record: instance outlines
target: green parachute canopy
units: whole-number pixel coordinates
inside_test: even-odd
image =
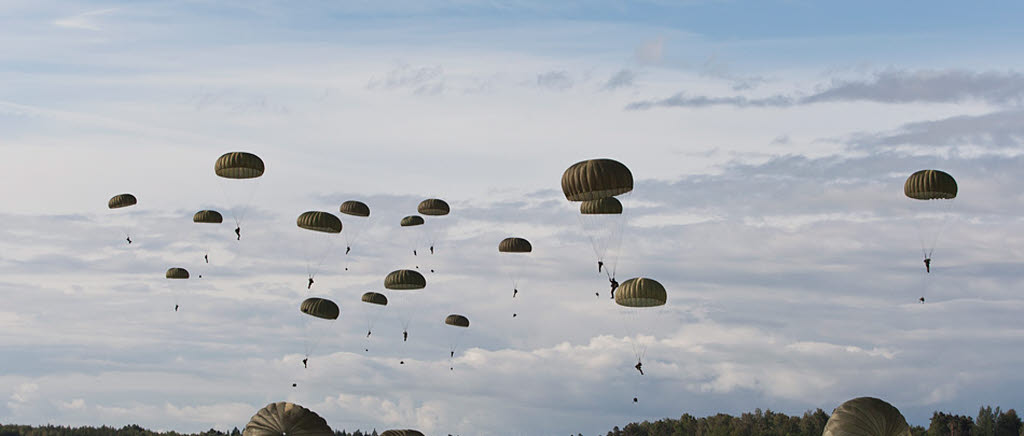
[[[621,214],[623,210],[623,206],[619,200],[613,197],[602,198],[602,199],[583,201],[580,205],[580,212],[584,215],[598,215]]]
[[[904,188],[905,195],[910,198],[920,200],[948,199],[952,199],[956,197],[958,189],[955,179],[949,174],[939,170],[920,170],[909,176],[905,183]]]
[[[242,432],[242,436],[334,436],[334,433],[325,420],[314,412],[296,404],[285,402],[270,403],[255,414]]]
[[[296,222],[298,227],[309,230],[327,233],[340,233],[342,230],[342,224],[339,218],[328,212],[318,211],[308,211],[303,213],[298,217]]]
[[[125,194],[114,195],[108,202],[108,209],[116,209],[131,206],[137,204],[137,200],[135,196],[129,193],[123,193]]]
[[[397,290],[410,290],[423,289],[426,285],[426,281],[423,275],[416,271],[404,269],[394,271],[388,274],[383,282],[386,289]]]
[[[315,297],[311,297],[303,301],[300,307],[300,311],[309,315],[319,318],[331,320],[337,319],[340,313],[340,309],[334,302],[327,299]]]
[[[439,216],[448,215],[450,212],[450,207],[446,202],[440,199],[432,198],[421,201],[417,208],[418,213],[430,216]]]
[[[459,327],[467,328],[470,324],[469,320],[465,316],[456,314],[450,314],[445,318],[444,323],[448,325]]]
[[[378,436],[424,436],[424,434],[416,430],[410,429],[404,429],[400,430],[388,430],[383,432]]]
[[[188,271],[186,269],[178,267],[173,267],[166,270],[165,277],[168,279],[189,279],[190,276]]]
[[[530,242],[524,238],[512,237],[508,237],[501,241],[498,246],[498,251],[504,253],[528,253],[532,252],[532,246]]]
[[[366,292],[361,296],[361,301],[367,303],[386,306],[388,303],[387,297],[381,293],[373,292]]]
[[[246,152],[230,152],[224,154],[218,158],[215,164],[215,174],[221,177],[232,179],[245,179],[256,178],[262,176],[265,170],[264,161],[254,154]]]
[[[631,191],[633,187],[633,178],[629,169],[621,163],[610,159],[593,159],[576,163],[569,167],[563,174],[561,182],[563,193],[569,201],[586,201],[615,196]]]
[[[616,289],[614,297],[616,304],[627,307],[638,308],[662,306],[667,303],[667,293],[664,287],[658,282],[652,279],[646,278],[634,278],[625,281]]]
[[[219,212],[212,210],[200,210],[194,214],[193,219],[193,223],[213,223],[218,224],[223,222],[223,217]]]
[[[350,200],[342,203],[339,210],[341,213],[354,216],[365,217],[369,217],[370,211],[369,206],[360,201]]]
[[[402,218],[400,222],[400,227],[406,227],[423,225],[425,221],[423,218],[417,215],[411,215]]]
[[[860,397],[848,401],[836,408],[827,422],[823,432],[822,436],[910,436],[912,433],[905,419],[896,407],[880,399],[869,397]]]

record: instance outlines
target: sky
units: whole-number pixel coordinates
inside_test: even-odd
[[[12,1],[0,3],[0,322],[0,423],[141,426],[178,432],[241,427],[268,402],[292,401],[318,412],[335,430],[417,428],[427,434],[521,435],[600,434],[629,422],[767,409],[792,414],[835,407],[854,396],[876,396],[898,406],[911,424],[927,425],[933,410],[974,415],[980,405],[1020,408],[1024,386],[1023,260],[1024,162],[1024,79],[1021,3],[738,1],[361,1]],[[575,161],[612,158],[631,168],[636,188],[623,197],[622,240],[612,258],[617,278],[652,277],[668,289],[664,308],[628,314],[614,305],[577,211],[559,190],[561,173]],[[410,237],[397,225],[422,199],[437,197],[451,204],[451,215],[427,221],[437,253],[410,256]],[[959,183],[958,199],[941,204],[909,200],[900,191],[908,174],[930,168],[948,171]],[[293,220],[307,209],[337,212],[340,203],[355,198],[371,206],[370,220],[342,216],[344,231],[334,239],[298,229]],[[211,171],[216,158],[229,150],[254,152],[266,162],[266,174],[252,183],[229,183]],[[382,289],[389,271],[418,266],[427,274],[427,288],[409,296]],[[330,298],[342,307],[338,321],[316,323],[296,309],[307,296]],[[530,239],[535,250],[523,260],[499,255],[495,245],[509,235]],[[229,223],[202,228],[188,220],[198,209],[221,209]],[[378,313],[358,299],[364,291],[386,292],[393,303]],[[137,195],[138,206],[111,211],[104,204],[122,191]],[[931,274],[924,273],[921,241],[937,236]],[[472,325],[463,332],[441,323],[450,312],[468,316]],[[167,267],[187,267],[194,277],[181,283],[163,278]],[[241,240],[236,242],[230,213],[244,207]],[[634,369],[636,346],[646,347],[643,377]],[[314,288],[306,290],[308,268],[317,270]],[[408,320],[410,340],[401,342],[402,322]],[[308,370],[300,363],[311,345]]]

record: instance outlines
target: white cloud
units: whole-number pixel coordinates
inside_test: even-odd
[[[106,8],[104,9],[94,10],[55,20],[53,24],[59,27],[74,29],[95,31],[99,31],[103,30],[99,19],[105,15],[109,15],[119,10],[119,8]]]

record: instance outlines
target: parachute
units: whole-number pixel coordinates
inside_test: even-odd
[[[583,201],[580,205],[580,211],[581,215],[615,215],[622,214],[623,210],[621,202],[614,197],[601,198],[603,199]]]
[[[499,242],[498,247],[499,253],[505,253],[500,256],[502,260],[507,273],[513,285],[513,298],[517,297],[520,279],[530,259],[524,254],[532,252],[532,245],[527,239],[516,237],[508,237]]]
[[[419,290],[425,288],[426,284],[425,277],[417,271],[407,270],[397,270],[390,273],[385,277],[384,283],[385,289],[406,291],[411,290]],[[407,333],[412,317],[416,313],[413,302],[414,294],[418,294],[418,292],[400,292],[393,295],[396,313],[398,312],[400,322],[404,333]]]
[[[933,252],[948,220],[953,202],[957,195],[958,189],[957,183],[951,175],[942,171],[926,169],[915,172],[908,177],[904,184],[904,193],[906,197],[917,201],[913,202],[915,213],[915,227],[919,237],[926,270],[925,285],[926,292],[929,285],[929,280]]]
[[[108,201],[108,209],[117,209],[132,206],[137,204],[137,200],[135,196],[128,193],[123,194],[115,195]]]
[[[122,193],[114,196],[108,200],[108,208],[112,210],[116,209],[120,209],[136,205],[137,204],[137,200],[135,196],[129,193]],[[131,230],[129,225],[125,224],[121,224],[121,230],[129,244],[131,244]]]
[[[647,344],[641,341],[640,334],[650,334],[653,330],[653,324],[656,324],[657,312],[650,314],[651,308],[665,305],[667,301],[667,293],[663,285],[652,279],[640,277],[624,281],[614,292],[614,300],[622,309],[625,321],[625,328],[628,333],[638,363],[642,362],[646,354]]]
[[[211,226],[200,226],[200,228],[195,229],[193,233],[197,243],[201,245],[203,249],[205,263],[209,263],[209,253],[210,249],[209,245],[213,239],[213,236],[209,230]],[[220,224],[224,221],[221,214],[214,210],[200,210],[193,215],[193,223],[200,224]]]
[[[568,201],[582,201],[593,200],[620,195],[629,192],[633,189],[633,178],[629,169],[620,162],[609,159],[593,159],[576,163],[569,167],[563,174],[561,182],[563,193]]]
[[[170,285],[173,294],[175,305],[175,311],[177,312],[183,296],[187,288],[187,281],[185,281],[191,277],[189,273],[185,268],[173,267],[167,270],[165,274],[165,278],[173,281]]]
[[[239,185],[239,181],[259,178],[265,173],[265,166],[263,160],[254,154],[246,152],[230,152],[222,155],[216,160],[214,169],[216,175],[225,182],[220,184],[226,198],[226,204],[231,206],[227,209],[232,215],[236,225],[236,232],[239,241],[241,236],[240,227],[255,192],[255,184],[247,182]]]
[[[418,213],[429,216],[442,216],[450,214],[450,206],[444,200],[433,198],[421,201],[417,208]]]
[[[270,403],[255,414],[242,432],[242,436],[334,436],[334,433],[325,420],[314,412],[296,404],[285,402]]]
[[[348,254],[358,238],[370,225],[370,210],[367,204],[360,201],[353,200],[349,200],[342,203],[339,208],[340,213],[354,217],[353,219],[347,221],[346,230],[343,235],[346,241],[346,255]],[[346,271],[348,268],[346,262]]]
[[[400,430],[388,430],[383,432],[378,436],[424,436],[424,434],[416,430],[410,429],[404,429]]]
[[[422,216],[415,215],[411,215],[402,218],[400,221],[400,227],[402,227],[402,233],[407,247],[414,255],[418,256],[418,253],[423,247],[425,237],[423,227],[425,221]]]
[[[860,397],[848,401],[836,408],[826,423],[822,436],[911,436],[912,432],[905,419],[896,407],[880,399],[869,397]]]
[[[450,314],[445,318],[444,323],[450,326],[457,327],[456,331],[450,332],[448,336],[450,352],[449,362],[451,368],[451,362],[454,358],[455,352],[465,333],[466,329],[470,326],[470,322],[467,317],[457,314]]]
[[[330,300],[324,298],[314,297],[310,297],[301,302],[300,311],[309,317],[303,317],[304,325],[304,348],[305,362],[315,350],[327,332],[331,324],[320,320],[334,321],[340,316],[340,309],[337,304]]]
[[[332,235],[342,233],[342,223],[339,218],[329,212],[315,211],[308,211],[303,213],[297,218],[296,223],[299,228],[312,231],[306,234],[303,246],[305,253],[307,274],[309,279],[307,290],[313,285],[312,281],[329,255],[337,238]]]
[[[429,249],[429,253],[434,255],[434,250],[439,241],[443,240],[447,232],[448,219],[433,219],[423,227],[426,238],[425,242]],[[418,213],[436,218],[447,216],[450,212],[450,207],[448,203],[443,200],[435,198],[429,198],[420,202],[417,208]]]
[[[388,303],[387,297],[383,294],[371,291],[363,294],[361,298],[361,301],[370,305],[370,310],[373,312],[368,316],[367,335],[368,340],[372,331],[377,321],[384,310]]]

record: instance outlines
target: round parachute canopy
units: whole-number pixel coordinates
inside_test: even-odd
[[[416,430],[410,429],[404,429],[400,430],[388,430],[383,432],[378,436],[424,436],[424,434]]]
[[[583,201],[580,206],[580,210],[581,214],[588,215],[615,214],[621,214],[623,210],[621,202],[617,199],[613,197],[602,198],[602,199]]]
[[[189,279],[190,276],[188,271],[186,269],[177,267],[173,267],[166,270],[165,277],[168,279]]]
[[[904,188],[905,195],[910,198],[920,200],[947,199],[952,199],[956,197],[958,189],[955,179],[947,173],[937,170],[920,170],[909,176],[905,183]]]
[[[456,314],[449,314],[445,320],[445,324],[464,328],[469,327],[470,322],[465,316]]]
[[[373,292],[365,292],[361,298],[362,302],[378,305],[382,305],[386,306],[388,302],[387,297],[381,293]]]
[[[218,158],[215,164],[215,172],[218,176],[231,179],[248,179],[262,176],[265,170],[265,165],[261,158],[252,153],[244,152],[230,152],[224,154]]]
[[[423,289],[426,285],[426,281],[423,275],[416,271],[412,270],[397,270],[388,274],[384,281],[385,288],[393,290],[410,290]]]
[[[242,436],[334,436],[334,433],[325,420],[314,412],[296,404],[285,402],[270,403],[255,414],[242,432]]]
[[[418,213],[430,216],[442,216],[450,213],[450,207],[446,202],[440,199],[432,198],[431,199],[427,199],[420,202],[417,208]]]
[[[903,416],[896,407],[880,399],[869,397],[860,397],[848,401],[836,408],[827,422],[823,432],[822,436],[911,436],[911,431]]]
[[[530,242],[524,238],[510,237],[501,241],[498,246],[498,251],[504,253],[528,253],[532,252],[532,246]]]
[[[316,211],[308,211],[303,213],[298,217],[296,222],[298,227],[309,230],[327,233],[340,233],[342,230],[342,224],[339,218],[328,212]]]
[[[126,193],[113,196],[108,202],[108,209],[114,209],[126,207],[134,205],[138,202],[134,195],[127,193]]]
[[[593,159],[579,162],[569,167],[563,174],[561,183],[564,195],[569,201],[587,201],[614,196],[628,192],[633,189],[633,178],[629,169],[621,163],[610,159]]]
[[[193,217],[193,223],[214,223],[218,224],[223,222],[223,217],[219,212],[212,210],[202,210],[195,213]]]
[[[342,203],[339,210],[341,213],[354,216],[365,217],[369,217],[370,211],[369,206],[360,201],[350,200]]]
[[[615,290],[615,301],[618,305],[637,308],[661,306],[667,303],[667,293],[664,287],[658,282],[652,279],[646,278],[634,278],[625,281]]]
[[[423,218],[417,215],[411,215],[405,217],[401,219],[400,224],[403,228],[404,227],[423,225],[425,221]]]
[[[339,307],[333,302],[324,298],[312,297],[303,301],[300,307],[300,311],[309,315],[319,318],[331,320],[337,319],[340,313]]]

